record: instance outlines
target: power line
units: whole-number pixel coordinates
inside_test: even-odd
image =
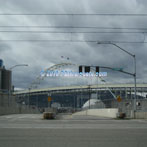
[[[84,28],[89,29],[110,29],[111,30],[112,29],[117,30],[121,29],[132,30],[147,30],[147,28],[139,28],[135,27],[131,28],[125,27],[127,28],[120,28],[106,27],[101,27],[91,26],[93,27],[87,26],[80,26],[82,27],[78,26],[0,26],[0,28],[67,28],[82,29],[86,29]]]
[[[76,42],[74,43],[78,42],[76,43],[80,42],[78,43],[83,42],[84,43],[85,42],[94,43],[101,42],[101,41],[87,40],[52,40],[48,39],[47,41],[47,39],[45,40],[41,39],[43,40],[37,39],[39,40],[30,40],[32,39],[28,40],[21,40],[15,39],[17,40],[0,40],[0,42]],[[116,43],[125,44],[129,44],[127,43],[136,44],[140,44],[147,43],[145,40],[145,42],[141,41],[136,42],[132,41],[105,41],[108,42]]]
[[[91,31],[86,32],[82,31],[80,32],[76,31],[76,32],[71,31],[69,32],[65,31],[61,32],[57,31],[14,31],[16,30],[12,31],[4,31],[0,30],[0,32],[5,33],[49,33],[53,34],[51,33],[60,34],[71,34],[69,33],[74,34],[82,34],[82,33],[84,34],[88,34],[92,33],[90,34],[104,33],[137,33],[135,34],[143,33],[147,33],[147,32],[142,32],[136,31],[138,32],[131,32],[133,31],[129,32],[117,32],[119,31],[115,32],[106,32],[102,31],[98,32],[91,32],[93,31],[89,32]]]
[[[26,15],[43,15],[58,16],[147,16],[147,14],[143,13],[139,14],[135,14],[134,12],[134,14],[128,13],[124,14],[126,13],[122,14],[124,13],[90,13],[92,14],[89,13],[85,14],[81,13],[73,14],[59,13],[61,14],[55,13],[0,13],[0,15],[12,15],[17,16],[21,15],[19,16]]]

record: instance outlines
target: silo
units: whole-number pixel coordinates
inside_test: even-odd
[[[4,60],[0,59],[0,90],[2,86],[2,73],[3,65],[3,61]]]
[[[0,67],[0,89],[1,91],[2,79],[2,71]]]
[[[10,70],[7,70],[3,69],[2,72],[2,82],[1,89],[9,91],[10,89],[11,91],[11,86],[12,82],[11,79],[12,79],[11,75],[12,75]]]
[[[0,68],[4,67],[3,66],[3,61],[4,60],[0,59]]]

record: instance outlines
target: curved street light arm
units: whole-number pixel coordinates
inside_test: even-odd
[[[9,68],[9,70],[11,70],[16,67],[19,66],[28,66],[28,64],[17,64],[19,65],[15,65]]]
[[[114,43],[109,43],[119,48],[120,49],[133,57],[135,57],[135,55],[126,50],[122,48],[116,44]]]
[[[98,41],[97,44],[110,44],[115,46],[126,53],[132,56],[133,57],[135,57],[135,55],[126,50],[122,48],[116,44],[112,42],[108,41],[105,42],[104,40],[104,42],[100,41]]]

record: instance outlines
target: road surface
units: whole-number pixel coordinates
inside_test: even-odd
[[[10,115],[0,116],[0,147],[147,147],[147,120],[118,120],[102,118],[97,118],[90,116],[74,116],[68,115],[57,117],[57,120],[43,120],[41,114],[19,114],[15,115]]]

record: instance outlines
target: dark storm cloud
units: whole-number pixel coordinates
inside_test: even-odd
[[[8,42],[4,43],[0,42],[0,51],[1,57],[8,68],[16,64],[24,63],[29,64],[29,67],[22,67],[13,70],[13,83],[18,87],[27,87],[39,74],[41,70],[62,62],[70,62],[78,64],[97,65],[115,67],[123,67],[125,71],[133,72],[133,58],[122,52],[114,46],[110,45],[99,45],[95,43],[97,42],[91,43],[86,42],[78,43],[71,42],[74,40],[111,41],[146,41],[146,34],[141,33],[139,34],[118,34],[114,33],[108,34],[71,34],[73,33],[65,34],[22,34],[14,33],[16,34],[1,33],[0,36],[3,39],[32,39],[36,40],[38,39],[61,40],[68,39],[72,41],[70,42]],[[0,13],[58,13],[56,14],[65,13],[74,13],[72,14],[82,13],[146,13],[146,0],[125,0],[121,1],[115,0],[104,0],[106,1],[98,0],[24,0],[0,0]],[[1,25],[21,25],[28,26],[30,25],[35,26],[39,25],[58,26],[89,26],[121,28],[128,27],[146,27],[147,25],[146,17],[104,16],[78,16],[75,15],[71,16],[0,16],[0,21]],[[147,72],[146,64],[147,44],[118,44],[118,45],[136,55],[137,61],[137,75],[139,82],[146,81],[146,70]],[[64,85],[88,83],[90,80],[77,79],[71,78],[72,79],[61,78],[53,79],[49,78],[42,82],[42,86],[62,86],[64,80]],[[104,78],[109,82],[133,82],[130,76],[117,73],[118,72],[108,71],[108,77]],[[105,30],[88,29],[68,29],[64,28],[60,29],[33,29],[35,28],[24,29],[18,28],[14,30],[24,30],[61,31],[90,31],[94,32],[99,31],[103,31]],[[61,56],[69,57],[71,60],[62,59]],[[97,79],[93,79],[94,83]]]

